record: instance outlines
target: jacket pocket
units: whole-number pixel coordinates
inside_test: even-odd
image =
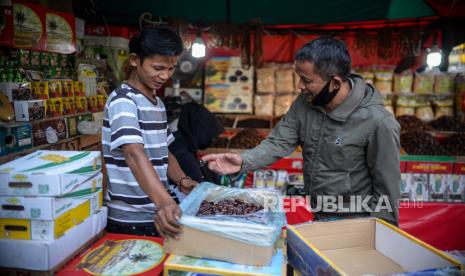
[[[322,195],[343,195],[350,194],[351,192],[350,173],[340,172],[342,173],[337,173],[329,174],[325,176],[320,176],[317,182],[318,184],[314,185],[313,189],[312,189],[315,194]]]

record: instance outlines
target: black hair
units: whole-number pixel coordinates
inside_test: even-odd
[[[344,79],[348,77],[351,71],[351,58],[348,50],[344,42],[340,40],[327,36],[322,36],[306,44],[296,53],[295,58],[296,61],[306,61],[314,63],[315,72],[324,80],[329,80],[331,76],[336,75]]]
[[[183,44],[182,40],[179,35],[170,29],[165,27],[159,27],[155,28],[150,28],[144,29],[137,34],[130,40],[129,45],[129,49],[131,53],[137,54],[140,59],[141,64],[146,57],[156,54],[164,56],[177,56],[181,54],[183,50]]]

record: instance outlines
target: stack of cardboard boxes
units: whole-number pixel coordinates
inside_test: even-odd
[[[9,253],[0,255],[0,266],[13,268],[46,271],[50,270],[72,255],[77,250],[100,232],[104,228],[106,220],[106,210],[102,209],[102,181],[100,152],[82,151],[37,151],[28,155],[0,166],[0,251]]]

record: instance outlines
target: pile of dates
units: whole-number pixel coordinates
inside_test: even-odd
[[[217,148],[227,148],[228,142],[229,142],[228,138],[216,138],[214,139],[213,139],[211,144],[210,147]]]
[[[216,202],[205,201],[207,200],[202,201],[199,209],[196,216],[223,215],[241,215],[252,214],[264,209],[263,207],[257,204],[253,203],[248,203],[242,200],[238,199],[233,200],[229,199],[227,199]]]
[[[465,132],[461,132],[463,133],[457,133],[453,135],[447,139],[445,139],[442,143],[447,150],[453,155],[456,156],[465,156]]]
[[[465,123],[458,120],[458,119],[448,116],[443,116],[429,123],[429,125],[435,129],[435,130],[444,131],[452,131],[465,132]]]
[[[264,139],[256,129],[250,128],[249,129],[245,129],[241,131],[235,136],[231,139],[231,142],[229,146],[230,148],[243,149],[249,149],[253,148],[259,144]]]
[[[434,131],[433,127],[432,127],[421,120],[414,116],[404,115],[396,118],[399,123],[401,127],[401,131],[414,131],[418,130],[419,131]]]
[[[404,150],[410,155],[450,155],[450,152],[446,149],[430,134],[418,131],[413,131],[411,132],[402,133],[400,137],[401,145]]]
[[[245,119],[247,120],[242,120],[238,122],[236,127],[239,128],[270,128],[270,122],[269,120],[259,119]]]

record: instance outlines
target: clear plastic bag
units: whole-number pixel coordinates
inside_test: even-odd
[[[286,224],[286,220],[281,199],[276,191],[265,189],[251,189],[229,188],[206,182],[203,182],[198,186],[181,202],[180,207],[183,213],[180,223],[186,226],[227,238],[254,245],[266,247],[273,246],[280,235],[282,227]],[[239,199],[249,203],[254,203],[264,207],[264,210],[249,214],[243,215],[211,215],[198,217],[196,215],[203,200],[216,202],[225,199]]]

